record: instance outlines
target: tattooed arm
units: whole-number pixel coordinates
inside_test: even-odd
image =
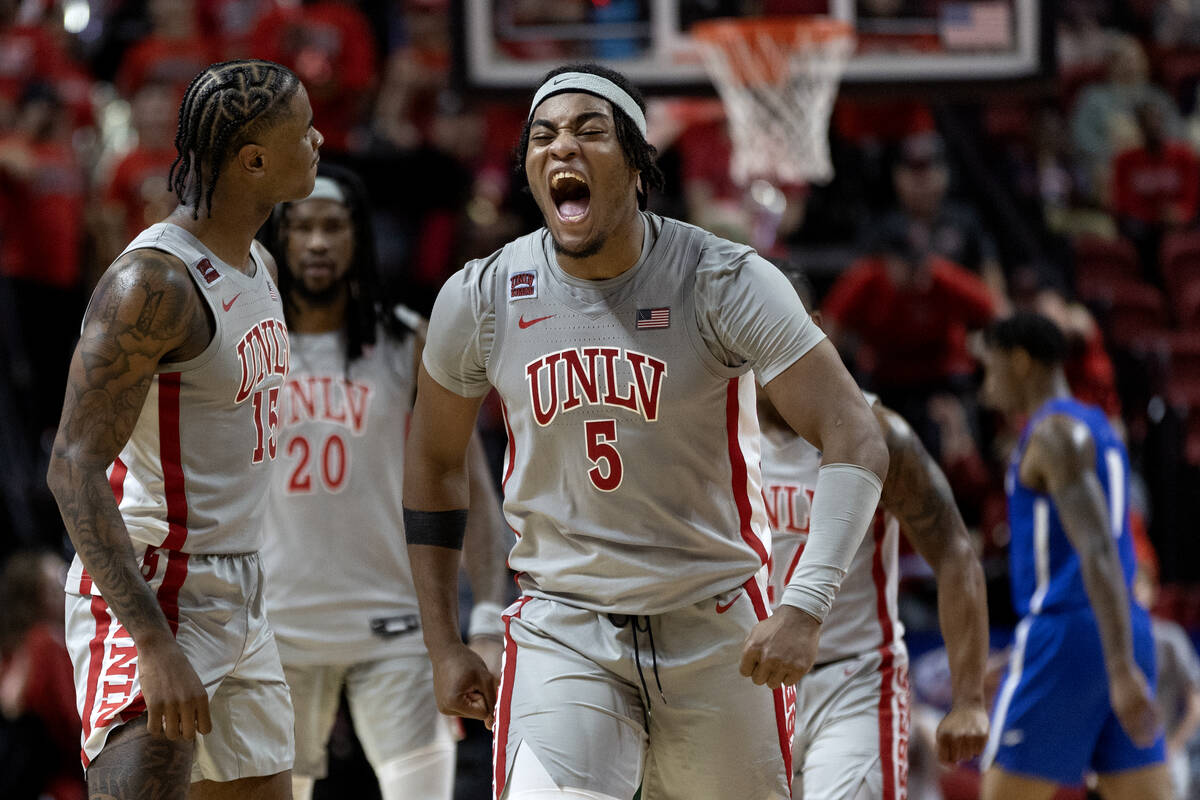
[[[988,717],[983,698],[983,682],[988,652],[988,626],[985,580],[945,475],[925,450],[915,433],[899,415],[876,403],[874,410],[888,445],[891,464],[881,497],[881,506],[898,518],[909,541],[933,568],[937,584],[939,622],[945,641],[951,670],[953,707],[938,727],[936,738],[940,760],[949,763],[973,758],[985,748],[988,731]]]
[[[206,734],[210,728],[206,693],[173,636],[153,591],[142,576],[127,532],[105,473],[127,441],[145,402],[157,365],[162,361],[183,360],[201,352],[211,338],[208,319],[185,268],[176,258],[154,250],[139,250],[122,257],[105,273],[95,291],[71,365],[64,405],[47,478],[73,544],[101,594],[135,641],[151,733],[164,732],[167,738],[192,737],[197,729]]]

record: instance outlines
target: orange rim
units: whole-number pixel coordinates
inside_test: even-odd
[[[810,41],[823,42],[838,38],[851,38],[855,29],[844,21],[822,16],[801,16],[797,17],[711,19],[695,23],[690,30],[690,34],[697,39],[717,45],[764,36],[780,43],[791,44],[797,41]]]

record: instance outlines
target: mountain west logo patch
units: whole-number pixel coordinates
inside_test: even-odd
[[[211,263],[207,258],[202,258],[196,265],[196,269],[204,279],[207,285],[211,285],[218,281],[221,277],[220,273]]]
[[[509,300],[537,298],[537,273],[533,271],[524,271],[510,274],[509,279]]]

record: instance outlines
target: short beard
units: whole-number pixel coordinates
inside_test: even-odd
[[[291,288],[295,295],[311,307],[326,308],[335,304],[344,294],[346,287],[345,280],[339,280],[320,290],[311,290],[301,281],[296,281]]]
[[[577,250],[569,250],[564,246],[551,234],[556,253],[567,256],[574,259],[583,259],[588,258],[597,254],[601,251],[606,243],[606,236],[600,236],[590,243]]]

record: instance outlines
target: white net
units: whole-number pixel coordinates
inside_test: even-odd
[[[752,24],[708,23],[708,31],[696,37],[708,72],[725,106],[733,152],[730,174],[736,183],[745,186],[758,177],[778,185],[805,182],[826,183],[834,176],[828,146],[828,124],[841,76],[855,43],[848,27],[836,27],[827,20],[820,25],[797,22],[784,33]]]

